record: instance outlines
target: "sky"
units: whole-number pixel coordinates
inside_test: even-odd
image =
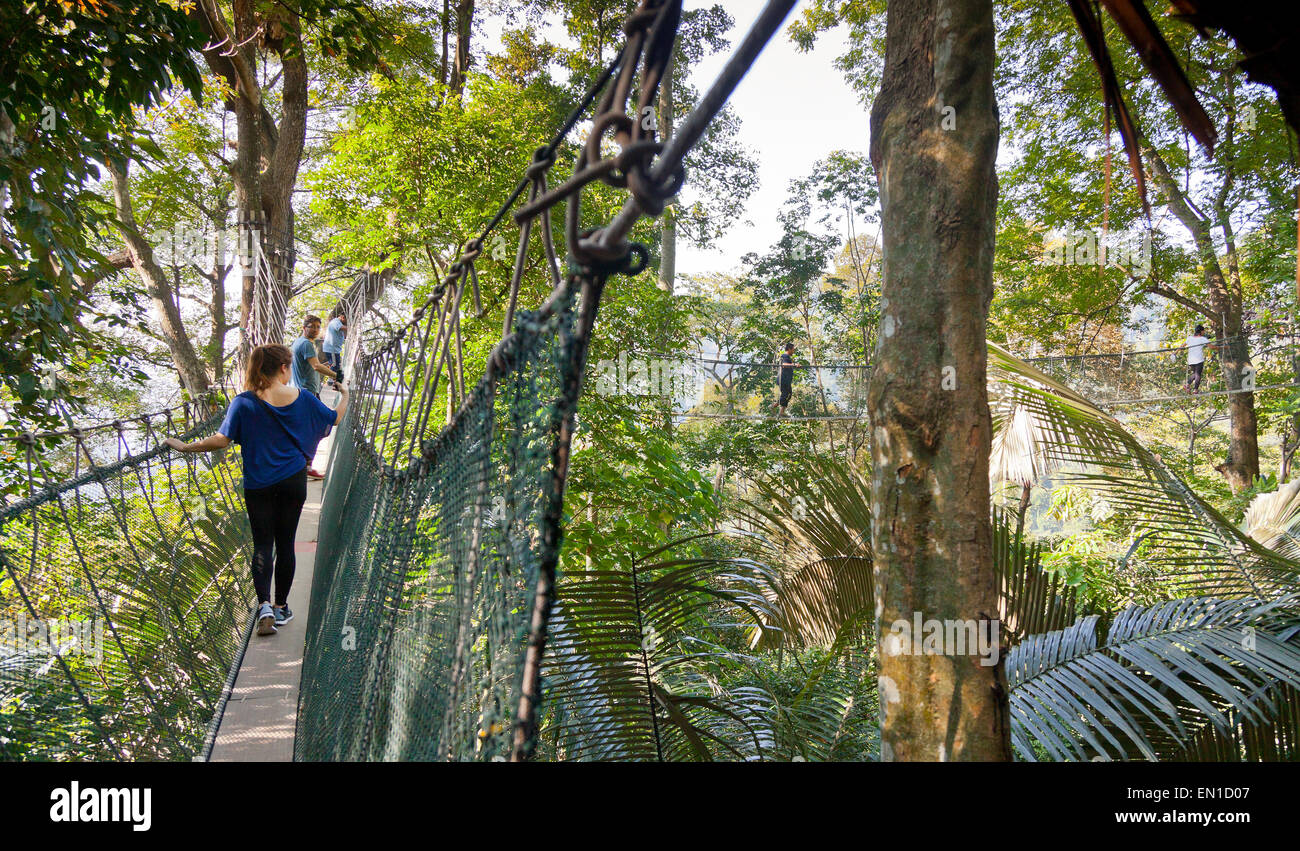
[[[678,245],[678,273],[686,276],[737,270],[744,253],[766,251],[781,235],[776,216],[791,180],[807,176],[815,162],[837,149],[865,152],[868,144],[868,111],[832,63],[845,50],[845,28],[822,35],[811,53],[799,53],[784,31],[775,36],[733,94],[730,103],[742,121],[740,142],[755,153],[759,164],[760,187],[747,202],[746,217],[751,224],[737,223],[713,250],[705,251],[684,243]],[[727,0],[723,5],[736,22],[731,37],[733,46],[741,40],[765,4],[765,0]],[[730,51],[707,57],[692,69],[692,79],[698,91],[705,92],[725,63]],[[709,0],[688,0],[686,9],[711,6]],[[689,199],[689,177],[683,197]],[[797,7],[790,20],[800,13]]]

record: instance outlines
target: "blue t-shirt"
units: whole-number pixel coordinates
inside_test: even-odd
[[[317,395],[320,393],[320,374],[315,371],[309,362],[310,358],[317,358],[318,354],[314,342],[301,336],[290,346],[293,357],[292,370],[292,379],[294,386]]]
[[[328,323],[322,350],[327,353],[341,354],[346,333],[340,317],[336,317]]]
[[[267,487],[301,471],[309,463],[304,451],[314,456],[318,443],[329,433],[337,414],[311,393],[300,392],[297,399],[286,407],[276,407],[262,401],[251,392],[244,392],[234,398],[218,431],[241,446],[245,489],[255,489]],[[290,438],[286,430],[295,437],[302,450]],[[274,422],[275,417],[284,427]]]

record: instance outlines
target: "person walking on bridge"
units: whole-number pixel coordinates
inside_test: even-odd
[[[177,452],[192,453],[218,451],[234,443],[241,445],[244,496],[253,539],[252,576],[258,600],[257,634],[270,635],[294,617],[287,600],[296,567],[294,540],[307,493],[307,472],[318,444],[345,415],[349,398],[347,389],[335,381],[333,385],[340,395],[337,409],[330,409],[315,395],[291,385],[293,354],[284,345],[266,345],[255,348],[250,355],[245,382],[247,389],[232,400],[217,434],[189,444],[171,436],[163,442]],[[276,594],[272,605],[272,577]]]
[[[291,349],[293,358],[292,381],[294,386],[319,398],[321,389],[321,374],[337,382],[339,376],[331,367],[321,362],[319,353],[316,346],[316,339],[320,336],[321,322],[319,317],[309,314],[304,321],[302,335],[293,342]],[[325,477],[308,464],[307,477],[314,480],[319,480]]]
[[[322,350],[326,365],[337,374],[337,380],[343,381],[342,355],[343,348],[348,328],[346,314],[340,309],[327,325]]]
[[[778,378],[779,399],[772,407],[779,410],[778,417],[786,417],[786,409],[792,397],[793,370],[800,365],[795,363],[793,356],[794,348],[793,342],[785,342],[784,351],[780,356],[778,369],[779,373]]]
[[[1210,341],[1204,334],[1204,325],[1197,324],[1193,335],[1186,340],[1188,375],[1185,390],[1198,395],[1202,381],[1205,358],[1205,350]]]

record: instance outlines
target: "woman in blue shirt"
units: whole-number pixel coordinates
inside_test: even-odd
[[[337,409],[330,409],[311,393],[303,392],[291,384],[292,354],[284,345],[257,346],[251,353],[244,385],[249,389],[234,398],[216,435],[188,444],[170,437],[164,443],[177,451],[194,453],[221,450],[235,442],[241,446],[246,506],[253,536],[252,572],[259,605],[257,633],[268,636],[294,616],[286,603],[295,570],[294,539],[306,496],[307,470],[318,444],[345,415],[349,399],[346,388],[336,385],[341,397]],[[271,603],[272,564],[275,582],[275,605]]]

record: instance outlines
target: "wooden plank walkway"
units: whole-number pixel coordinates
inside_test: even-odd
[[[294,740],[299,691],[315,559],[318,526],[324,482],[309,481],[307,499],[297,533],[295,579],[287,602],[296,617],[271,636],[252,635],[217,732],[210,760],[228,762],[289,762],[293,760]],[[319,445],[313,467],[328,474],[334,432]],[[326,392],[322,399],[332,407],[336,404],[335,394]]]

